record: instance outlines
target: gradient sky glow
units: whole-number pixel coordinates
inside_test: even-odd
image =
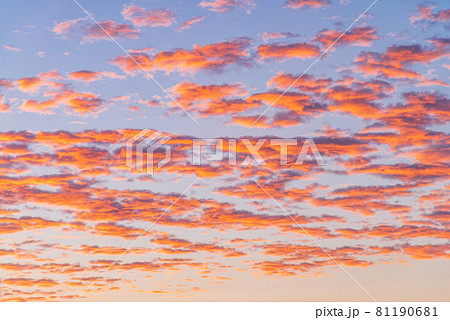
[[[374,1],[318,0],[90,1],[78,1],[168,93],[163,92],[73,0],[17,1],[0,1],[0,127],[0,301],[73,301],[83,294],[82,301],[371,301],[370,297],[332,261],[256,183],[254,179],[295,218],[348,273],[378,301],[446,301],[449,296],[449,130],[450,8],[442,2],[380,0],[252,126],[254,122]],[[301,146],[292,147],[287,166],[279,163],[279,148],[264,144],[260,151],[268,165],[230,166],[226,160],[197,166],[191,164],[191,138],[245,137],[254,143],[258,138],[312,138],[327,164],[320,167],[313,161],[297,167],[294,163]],[[171,138],[172,161],[152,175],[126,167],[125,141],[147,127]],[[99,276],[171,205],[154,226],[98,280]],[[239,144],[237,156],[241,161],[250,153]],[[180,107],[197,120],[198,126]],[[198,182],[181,195],[198,178]]]

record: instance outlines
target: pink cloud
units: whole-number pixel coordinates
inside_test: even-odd
[[[131,21],[135,25],[141,27],[158,27],[163,26],[167,27],[172,25],[176,23],[176,14],[172,11],[168,9],[152,9],[146,10],[143,8],[132,5],[130,6],[126,6],[122,12],[122,15],[126,21],[127,20]]]
[[[211,11],[222,13],[226,12],[230,10],[235,7],[240,7],[244,9],[248,13],[256,6],[255,2],[252,0],[214,0],[212,1],[203,1],[197,5],[199,6],[208,9]]]
[[[94,42],[100,40],[111,40],[110,35],[114,38],[128,38],[135,39],[140,37],[140,31],[133,29],[129,24],[117,24],[113,21],[107,20],[99,22],[99,25],[90,22],[83,18],[78,18],[80,19],[69,20],[58,23],[53,27],[52,31],[57,35],[67,39],[80,36],[83,42]]]
[[[177,29],[177,31],[180,31],[193,27],[193,26],[198,24],[204,20],[206,18],[203,16],[195,16],[183,22]]]
[[[286,2],[285,7],[288,8],[293,9],[297,9],[305,7],[316,8],[320,8],[330,6],[331,4],[330,0],[290,0]]]
[[[2,47],[7,50],[10,51],[19,52],[23,51],[22,50],[14,46],[7,45],[3,45]]]

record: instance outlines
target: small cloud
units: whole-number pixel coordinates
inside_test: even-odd
[[[410,17],[410,21],[413,26],[415,26],[420,23],[424,23],[424,27],[428,24],[431,25],[438,22],[442,23],[446,23],[450,22],[450,9],[447,9],[434,12],[435,6],[429,6],[423,5],[425,6],[420,6],[416,9],[418,10],[417,14]]]
[[[181,31],[190,28],[204,20],[206,18],[203,16],[195,16],[183,22],[176,30],[177,31]]]
[[[215,0],[211,1],[203,1],[197,5],[208,10],[216,12],[223,13],[228,11],[235,7],[240,7],[245,10],[249,15],[251,11],[256,5],[253,0]]]
[[[170,10],[166,9],[144,10],[146,9],[132,5],[130,6],[125,6],[122,12],[124,19],[132,22],[135,26],[144,27],[158,27],[163,26],[167,27],[173,25],[176,21],[176,14]]]
[[[298,37],[301,35],[289,32],[284,32],[280,33],[276,32],[264,32],[262,36],[264,43],[266,43],[270,41],[268,40],[275,39],[294,38]]]
[[[30,32],[18,29],[17,29],[12,32],[16,33],[29,34],[31,34],[31,32]]]
[[[132,28],[132,26],[125,24],[118,24],[113,21],[108,20],[102,21],[97,24],[89,22],[86,18],[77,18],[79,19],[69,20],[57,23],[52,30],[56,35],[64,39],[70,39],[79,36],[81,37],[82,43],[87,42],[94,42],[100,40],[111,40],[111,37],[118,38],[126,38],[135,39],[140,37],[140,31]]]
[[[285,3],[284,8],[294,9],[307,8],[323,8],[327,7],[331,5],[331,1],[329,0],[290,0]]]
[[[14,46],[4,45],[2,47],[7,50],[10,51],[19,52],[23,51],[22,50]]]
[[[45,57],[47,53],[45,51],[41,51],[36,53],[32,56],[36,57],[41,58]]]
[[[0,94],[0,113],[2,113],[9,112],[11,109],[10,105],[5,101],[5,99],[4,95]]]
[[[124,79],[125,77],[126,76],[119,75],[114,72],[110,72],[104,71],[100,72],[96,72],[88,70],[82,70],[78,71],[72,72],[69,74],[69,78],[73,80],[88,82],[93,81],[101,80],[105,78],[118,79]]]
[[[147,48],[137,49],[130,49],[127,51],[131,54],[136,54],[145,53],[151,51],[155,50],[154,49],[150,47],[145,47]]]

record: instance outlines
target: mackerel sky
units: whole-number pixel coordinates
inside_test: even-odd
[[[445,1],[303,0],[108,1],[4,0],[0,2],[0,186],[0,301],[366,301],[438,301],[448,299],[449,239],[449,52],[450,10]],[[126,165],[126,141],[145,129],[170,137],[171,160],[152,175]],[[222,138],[238,140],[236,166],[226,159],[195,165],[192,160],[192,139]],[[300,165],[294,163],[306,138],[313,140],[326,164],[322,166],[312,159]],[[265,139],[259,151],[266,164],[241,164],[251,153],[242,142],[244,138],[254,144]],[[280,147],[268,143],[274,138],[297,139],[298,145],[289,148],[287,165],[280,163]],[[154,156],[159,161],[165,156],[162,148]],[[222,148],[228,154],[228,142]]]

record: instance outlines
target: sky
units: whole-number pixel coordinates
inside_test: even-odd
[[[108,1],[2,0],[0,4],[0,185],[0,301],[446,301],[450,295],[448,278],[450,252],[449,233],[449,52],[450,10],[445,1],[301,0]],[[162,134],[169,142],[154,152],[155,162],[164,159],[165,147],[170,147],[171,160],[152,174],[135,166],[139,152],[132,146],[132,166],[127,165],[127,142],[144,129]],[[223,152],[236,156],[237,165],[225,158],[196,165],[192,157],[193,139],[224,139]],[[295,163],[304,141],[311,138],[326,163],[321,166],[313,157],[300,165]],[[294,139],[298,145],[288,147],[287,164],[280,163],[280,147],[269,143],[271,139]],[[254,145],[261,141],[259,152],[266,164],[241,162],[254,156],[242,140]],[[230,138],[238,141],[235,152],[229,144]]]

